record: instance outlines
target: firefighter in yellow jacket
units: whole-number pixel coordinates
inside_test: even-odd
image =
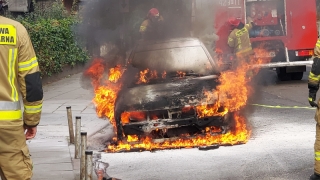
[[[314,55],[313,64],[311,70],[309,74],[308,86],[309,92],[309,97],[308,99],[311,107],[317,107],[316,114],[315,113],[316,129],[316,138],[314,146],[315,160],[314,169],[314,173],[315,174],[311,175],[310,180],[320,180],[320,109],[319,111],[320,99],[316,104],[316,95],[319,88],[320,76],[320,39],[319,39],[316,44],[315,48],[314,49]]]
[[[245,60],[249,62],[249,58],[253,58],[254,52],[252,48],[249,36],[249,32],[253,25],[252,19],[248,18],[249,23],[245,24],[243,24],[240,20],[233,17],[228,20],[228,21],[232,28],[233,29],[228,38],[228,44],[230,47],[234,49],[234,54],[236,55],[237,61]]]
[[[29,150],[26,144],[26,140],[35,137],[40,119],[42,109],[43,93],[38,63],[35,52],[28,34],[24,26],[16,21],[0,16],[0,102],[0,176],[2,180],[27,180],[31,179],[33,166],[32,161],[30,158]],[[23,114],[21,109],[20,96],[24,107]]]
[[[151,9],[150,9],[145,20],[142,23],[139,31],[141,35],[143,40],[150,40],[158,38],[161,36],[161,33],[163,26],[164,19],[163,18],[160,14],[158,10],[159,9],[153,8]]]

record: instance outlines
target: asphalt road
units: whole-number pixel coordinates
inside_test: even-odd
[[[315,136],[315,132],[314,109],[301,109],[297,108],[287,109],[251,106],[252,112],[247,118],[252,130],[252,135],[248,143],[242,145],[223,147],[214,150],[202,151],[196,149],[166,150],[153,152],[109,153],[102,156],[104,160],[110,164],[108,171],[108,175],[124,180],[162,180],[166,179],[179,180],[199,179],[210,180],[249,180],[257,179],[265,180],[269,179],[286,180],[306,180],[313,172],[313,165],[314,161],[313,152],[313,147]],[[308,95],[307,84],[307,76],[309,72],[306,72],[302,81],[277,82],[275,72],[266,72],[268,78],[267,83],[257,90],[257,98],[253,99],[250,103],[256,103],[268,105],[295,106],[309,106],[307,99]]]

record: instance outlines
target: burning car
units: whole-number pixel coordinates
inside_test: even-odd
[[[217,64],[201,41],[195,38],[178,38],[169,40],[155,41],[142,41],[137,44],[130,54],[122,79],[126,79],[121,88],[115,101],[115,111],[114,113],[116,132],[118,140],[128,139],[128,136],[143,137],[152,137],[152,139],[164,139],[177,137],[184,134],[193,135],[206,134],[204,133],[224,134],[230,131],[233,125],[232,118],[229,118],[230,114],[227,109],[219,105],[219,93],[215,90],[219,84],[218,78],[220,74]]]

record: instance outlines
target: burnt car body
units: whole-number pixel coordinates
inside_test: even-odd
[[[178,136],[182,134],[194,134],[203,132],[207,127],[223,127],[221,133],[225,133],[231,123],[227,114],[222,116],[218,115],[206,117],[199,117],[196,107],[203,103],[213,104],[217,101],[219,97],[215,90],[218,84],[219,71],[216,63],[212,58],[204,45],[197,38],[180,38],[158,41],[142,41],[138,43],[132,51],[128,60],[127,69],[122,76],[126,81],[118,95],[115,106],[115,116],[118,139],[122,139],[124,136],[131,135],[148,136],[152,135],[153,138],[168,138]],[[147,69],[151,72],[154,70],[159,74],[154,78],[150,78],[146,83],[137,83],[137,75]],[[122,115],[125,112],[130,113],[129,117],[124,124]],[[204,92],[210,92],[211,96],[210,101]],[[223,107],[217,111],[223,111]],[[163,72],[161,77],[160,72]],[[163,77],[164,73],[167,76]]]

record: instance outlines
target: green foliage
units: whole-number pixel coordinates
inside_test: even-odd
[[[81,39],[77,38],[77,34],[74,30],[77,25],[79,25],[80,21],[77,17],[68,14],[65,10],[61,2],[55,2],[48,8],[42,9],[36,5],[35,7],[35,11],[24,16],[15,17],[16,19],[24,25],[28,31],[35,50],[36,52],[42,74],[43,75],[51,76],[53,74],[61,72],[62,68],[67,65],[73,66],[80,63],[85,63],[89,58],[88,54],[84,48]]]

